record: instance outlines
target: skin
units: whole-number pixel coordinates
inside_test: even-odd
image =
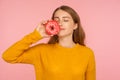
[[[59,24],[61,29],[59,33],[58,34],[59,39],[59,43],[61,46],[70,48],[74,46],[75,44],[72,39],[72,35],[74,30],[77,28],[77,24],[75,23],[74,22],[70,14],[62,10],[58,10],[58,12],[57,10],[54,16],[54,20],[56,20]],[[45,27],[44,24],[48,21],[41,21],[39,25],[38,23],[37,31],[39,31],[39,32],[43,38],[47,37],[51,37],[53,35],[47,35],[45,31]]]

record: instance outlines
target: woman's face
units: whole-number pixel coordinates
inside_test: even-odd
[[[58,35],[59,37],[63,37],[68,36],[73,34],[73,30],[77,28],[77,24],[75,24],[70,14],[62,10],[59,10],[55,12],[54,19],[55,20],[59,23],[61,29]]]

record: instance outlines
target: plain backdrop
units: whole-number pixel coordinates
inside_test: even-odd
[[[70,6],[77,11],[80,17],[82,25],[86,33],[86,45],[93,49],[95,55],[96,61],[96,74],[97,80],[120,80],[120,73],[119,75],[120,69],[120,34],[120,0],[0,0],[0,80],[35,80],[35,75],[34,68],[32,65],[28,64],[11,64],[6,62],[1,58],[4,51],[14,43],[19,40],[23,38],[26,35],[33,31],[41,20],[46,20],[51,18],[52,13],[57,7],[62,5],[66,5]],[[40,42],[45,42],[48,40],[44,40]]]

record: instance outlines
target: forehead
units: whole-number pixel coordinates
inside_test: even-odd
[[[60,9],[61,10],[57,10],[54,15],[54,19],[55,17],[60,18],[72,18],[70,14],[69,13],[65,11]]]

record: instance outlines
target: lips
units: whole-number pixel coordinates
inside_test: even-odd
[[[65,30],[65,28],[60,28],[60,30]]]

